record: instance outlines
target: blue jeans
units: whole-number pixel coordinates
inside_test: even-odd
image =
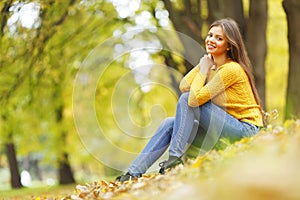
[[[188,98],[189,94],[188,92],[181,95],[177,103],[176,116],[167,118],[163,121],[155,133],[142,151],[131,164],[128,170],[131,174],[136,175],[145,173],[147,170],[166,150],[169,146],[169,156],[181,157],[184,153],[188,146],[194,140],[196,135],[203,134],[207,134],[203,141],[201,148],[205,150],[211,150],[220,137],[227,137],[236,140],[254,135],[259,131],[259,127],[256,126],[249,123],[243,122],[238,120],[219,107],[214,104],[210,101],[205,104],[195,108],[188,106]]]

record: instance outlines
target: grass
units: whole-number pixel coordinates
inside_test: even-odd
[[[60,199],[65,196],[73,193],[75,186],[73,185],[67,185],[63,186],[51,186],[39,187],[25,188],[9,190],[0,191],[0,197],[1,200],[10,199],[18,200],[31,199],[36,199],[34,198],[38,197],[41,199],[50,199],[48,198],[55,199]]]

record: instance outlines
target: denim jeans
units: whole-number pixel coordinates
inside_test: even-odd
[[[130,173],[136,175],[145,173],[147,170],[166,150],[169,146],[169,156],[181,157],[184,153],[188,146],[190,144],[202,134],[206,135],[202,143],[201,149],[208,150],[212,149],[220,137],[227,137],[231,139],[236,140],[254,135],[259,131],[259,127],[256,126],[249,123],[243,122],[238,120],[219,107],[214,104],[210,101],[198,107],[192,107],[188,106],[188,98],[189,94],[188,92],[181,95],[178,101],[176,111],[176,116],[167,118],[163,121],[155,133],[141,152],[131,164],[128,170]]]

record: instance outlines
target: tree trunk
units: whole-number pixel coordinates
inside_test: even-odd
[[[66,132],[60,129],[59,130],[61,133],[60,137],[61,143],[61,144],[63,147],[62,156],[59,156],[58,159],[59,159],[58,162],[59,167],[58,172],[59,180],[59,184],[68,184],[75,183],[75,181],[73,173],[69,162],[69,158],[68,154],[65,150],[66,142]],[[63,127],[63,107],[61,104],[56,110],[56,118],[57,126],[59,127]]]
[[[300,69],[299,65],[300,61],[300,39],[299,41],[300,35],[299,29],[300,25],[300,0],[283,0],[283,6],[287,16],[288,28],[288,33],[289,55],[289,62],[288,83],[286,97],[286,104],[285,119],[292,117],[296,118],[300,116],[300,108],[299,104],[300,96],[300,78],[299,80]]]
[[[223,3],[224,3],[223,1],[213,0],[207,0],[208,10],[208,16],[207,20],[208,24],[212,24],[215,20],[222,18],[223,18],[224,14],[223,9]]]
[[[18,167],[18,164],[16,156],[15,146],[13,142],[8,142],[10,143],[5,144],[6,152],[8,160],[9,167],[10,173],[10,179],[11,187],[14,188],[20,188],[22,187],[20,175]]]
[[[12,0],[8,0],[3,3],[3,5],[0,15],[0,41],[1,39],[1,38],[4,34],[4,29],[7,23],[7,21],[9,13],[9,9],[11,6],[13,2]]]
[[[258,91],[263,107],[265,107],[265,84],[266,86],[265,79],[265,60],[267,52],[266,31],[268,16],[268,5],[267,0],[251,0],[250,3],[249,18],[247,28],[246,40],[246,44],[249,56],[250,59],[253,65],[254,74]]]
[[[246,21],[244,16],[243,1],[244,0],[225,0],[224,2],[223,0],[224,8],[224,17],[229,17],[235,20],[239,25],[241,32],[245,39],[246,25]],[[260,0],[256,0],[258,1]]]
[[[179,32],[178,36],[182,43],[184,50],[185,65],[187,69],[187,72],[198,63],[203,52],[199,52],[199,43],[203,43],[202,34],[201,36],[202,26],[201,12],[200,5],[201,7],[200,1],[196,1],[196,4],[192,4],[192,1],[186,0],[184,4],[184,8],[181,10],[176,9],[172,4],[170,0],[163,0],[166,8],[168,10],[170,19],[175,28],[175,30]],[[188,40],[184,35],[190,36],[189,37],[194,40]],[[196,9],[192,9],[193,6]]]
[[[5,142],[4,141],[5,146],[6,154],[8,162],[10,173],[10,179],[11,187],[14,188],[20,188],[22,187],[20,175],[18,167],[17,157],[16,155],[15,146],[13,140],[13,134],[11,130],[4,130],[9,132],[8,133],[7,137],[4,138]],[[7,123],[8,119],[7,115],[6,114],[2,114],[1,117],[1,121],[2,119],[3,123]]]
[[[67,152],[63,154],[63,160],[62,158],[59,162],[59,184],[70,184],[75,183],[75,181],[71,167],[69,161]]]

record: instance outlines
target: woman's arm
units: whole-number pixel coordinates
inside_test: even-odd
[[[238,80],[240,71],[240,66],[235,64],[230,64],[219,69],[215,76],[206,84],[205,84],[203,75],[200,73],[195,77],[190,89],[189,101],[188,102],[189,106],[194,107],[200,106],[213,98],[222,92],[224,92],[226,88],[227,88],[233,84]]]
[[[190,72],[183,77],[180,83],[179,88],[181,92],[186,92],[190,90],[190,86],[191,86],[194,79],[196,75],[200,70],[199,68],[199,64],[193,68]]]
[[[199,64],[195,67],[181,80],[179,88],[180,88],[181,92],[185,92],[190,91],[190,88],[196,76],[200,74],[204,82],[205,82],[206,77],[209,70],[214,63],[213,62],[212,56],[209,54],[207,55],[203,55],[205,56],[201,57]]]

